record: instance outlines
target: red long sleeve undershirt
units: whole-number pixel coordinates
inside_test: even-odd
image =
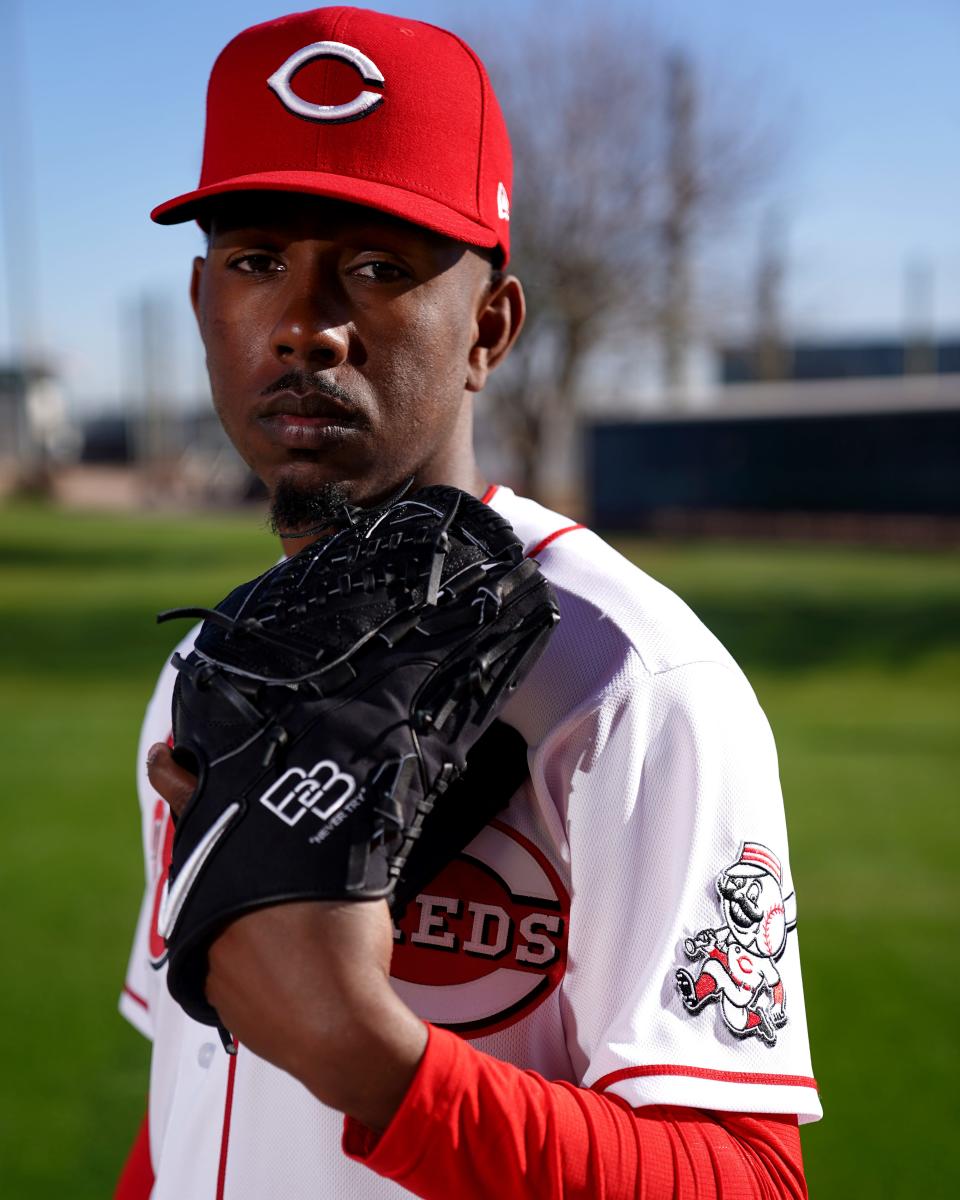
[[[431,1026],[428,1047],[406,1098],[380,1138],[349,1117],[344,1124],[344,1152],[426,1200],[450,1200],[452,1179],[458,1200],[721,1200],[802,1200],[806,1195],[796,1117],[710,1112],[677,1107],[651,1106],[635,1110],[619,1098],[544,1078],[481,1053],[455,1035]]]
[[[563,1082],[553,1082],[478,1052],[457,1036],[431,1026],[427,1049],[410,1089],[386,1131],[379,1137],[349,1117],[345,1120],[343,1146],[346,1154],[426,1200],[449,1200],[453,1180],[457,1200],[779,1200],[807,1200],[796,1117],[792,1116],[707,1112],[690,1108],[651,1106],[635,1110],[619,1097],[601,1094]],[[145,1119],[115,1193],[115,1200],[147,1200],[153,1184]]]

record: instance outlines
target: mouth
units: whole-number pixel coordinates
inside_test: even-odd
[[[367,425],[360,411],[321,391],[315,390],[299,391],[291,388],[272,394],[256,413],[256,420],[270,441],[279,446],[294,449],[315,449],[357,434]]]

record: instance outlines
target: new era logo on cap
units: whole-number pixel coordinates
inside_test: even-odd
[[[505,261],[509,253],[509,216],[512,161],[506,126],[481,61],[459,38],[434,26],[357,8],[331,7],[285,17],[245,30],[228,45],[215,63],[209,83],[203,164],[199,187],[157,207],[151,216],[166,224],[197,218],[216,196],[239,191],[276,190],[324,196],[373,207],[472,245],[500,249]]]
[[[502,220],[509,221],[510,217],[510,206],[509,197],[504,183],[499,181],[497,191],[497,205],[498,217]]]

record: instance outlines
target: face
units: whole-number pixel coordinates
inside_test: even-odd
[[[756,933],[764,914],[764,909],[762,905],[763,887],[761,880],[754,876],[743,877],[731,873],[721,877],[717,885],[723,902],[724,917],[728,925],[740,935]]]
[[[412,475],[417,486],[443,482],[470,489],[475,485],[472,451],[472,397],[512,344],[522,321],[522,293],[514,279],[491,286],[490,264],[480,253],[421,228],[358,206],[304,196],[264,193],[224,199],[212,213],[209,255],[194,264],[192,297],[206,353],[214,404],[230,440],[272,493],[281,487],[307,493],[338,483],[352,502],[364,503],[387,495]]]

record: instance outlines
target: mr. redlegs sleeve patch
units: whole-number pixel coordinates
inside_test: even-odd
[[[756,1036],[772,1048],[777,1042],[777,1031],[787,1023],[785,989],[776,964],[785,951],[789,931],[796,927],[795,893],[783,894],[783,875],[779,857],[759,842],[743,842],[737,861],[721,873],[716,882],[725,925],[702,929],[682,941],[686,958],[699,965],[694,969],[679,968],[675,972],[676,988],[685,1009],[693,1014],[717,1002],[727,1029],[738,1038]]]

